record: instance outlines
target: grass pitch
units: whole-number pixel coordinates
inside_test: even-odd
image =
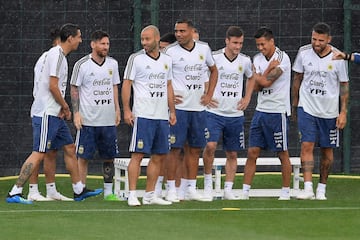
[[[293,199],[289,201],[279,201],[275,198],[252,198],[248,201],[230,201],[218,200],[211,202],[200,202],[188,201],[166,206],[152,206],[128,207],[126,202],[104,202],[101,195],[81,202],[37,202],[32,205],[10,204],[5,203],[5,196],[14,183],[15,179],[0,178],[0,192],[4,199],[0,203],[0,213],[1,239],[113,239],[182,239],[298,239],[359,239],[360,233],[360,176],[333,176],[329,178],[327,190],[328,201],[302,201]],[[260,188],[269,186],[273,188],[280,185],[280,175],[257,175],[254,179],[253,188]],[[56,180],[58,190],[68,196],[72,196],[72,191],[69,178],[58,176]],[[102,180],[98,178],[89,178],[87,185],[91,188],[98,188],[102,186]],[[44,180],[40,177],[40,191],[45,192]],[[238,177],[234,187],[241,186],[242,177]],[[144,186],[144,179],[139,184],[139,189]],[[28,187],[24,186],[24,194],[26,197]],[[201,187],[202,179],[198,179]]]

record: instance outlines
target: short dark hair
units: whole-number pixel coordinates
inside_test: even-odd
[[[106,32],[101,30],[98,30],[94,31],[91,35],[91,41],[96,41],[100,40],[105,37],[110,38],[109,34]]]
[[[194,28],[194,25],[192,21],[188,19],[179,19],[181,20],[177,20],[176,23],[176,24],[183,23],[187,24],[189,27]]]
[[[240,37],[244,35],[243,31],[240,27],[236,26],[231,26],[227,29],[226,34],[226,38],[236,37]]]
[[[323,22],[320,22],[316,24],[313,27],[313,31],[319,34],[325,34],[330,35],[330,26],[327,24]]]
[[[73,36],[74,37],[78,34],[78,30],[80,30],[80,27],[78,25],[70,23],[65,23],[60,29],[60,36],[61,42],[65,42],[68,38],[69,36]]]
[[[176,40],[175,34],[173,32],[169,32],[167,33],[162,36],[161,36],[160,40],[161,42],[165,42],[170,43],[170,44],[175,42]]]
[[[259,38],[263,37],[268,40],[274,38],[272,30],[269,27],[263,26],[259,28],[254,35],[254,38],[258,39]]]
[[[50,36],[49,34],[51,42],[53,42],[58,38],[60,38],[60,29],[58,27],[54,27],[50,29]]]

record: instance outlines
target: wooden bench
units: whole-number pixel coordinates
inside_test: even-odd
[[[128,194],[129,190],[128,175],[128,165],[131,159],[127,158],[117,158],[114,160],[115,172],[115,188],[114,192],[118,196],[123,199],[127,199]],[[221,180],[222,170],[225,166],[226,158],[215,158],[213,164],[214,174],[213,178],[214,184],[214,189],[213,194],[216,199],[222,198],[223,194],[223,190],[221,187]],[[292,197],[296,196],[299,190],[300,183],[303,179],[300,175],[301,162],[299,157],[291,157],[290,161],[293,168],[293,184],[290,193]],[[276,186],[279,188],[273,189],[251,189],[249,193],[250,197],[278,197],[280,193],[281,186]],[[281,166],[281,161],[277,158],[263,157],[257,159],[257,166]],[[237,158],[237,166],[245,166],[246,158]],[[148,165],[150,158],[144,158],[141,163],[141,167],[145,167]],[[143,190],[138,190],[138,197],[142,196],[144,192]],[[204,165],[201,157],[199,160],[199,166],[201,167]],[[240,189],[234,189],[235,193],[243,190]],[[124,187],[122,190],[122,184]],[[199,190],[200,192],[203,190]]]

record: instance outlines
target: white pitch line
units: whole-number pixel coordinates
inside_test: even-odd
[[[139,207],[124,209],[85,209],[63,210],[46,209],[28,210],[23,209],[15,210],[0,210],[0,213],[27,213],[56,212],[60,213],[62,212],[66,213],[71,212],[77,213],[102,212],[197,212],[195,211],[202,212],[206,212],[225,211],[230,209],[226,208],[222,209],[198,209],[200,208],[194,209],[150,209]],[[238,207],[231,211],[331,211],[338,210],[342,211],[347,210],[360,210],[360,207],[336,207],[304,208],[238,208]]]

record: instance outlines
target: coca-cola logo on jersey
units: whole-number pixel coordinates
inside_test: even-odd
[[[164,80],[165,78],[165,73],[163,72],[159,72],[161,73],[150,73],[149,78],[149,80],[159,80],[157,79]]]
[[[221,79],[232,80],[239,80],[239,74],[235,73],[231,73],[229,74],[225,73],[221,73],[220,76]]]
[[[110,79],[109,78],[105,78],[101,80],[99,80],[95,79],[93,82],[93,86],[98,86],[111,85],[112,83]]]
[[[201,71],[202,69],[202,65],[200,64],[197,64],[193,65],[187,65],[184,67],[184,71],[186,72],[195,71]]]

